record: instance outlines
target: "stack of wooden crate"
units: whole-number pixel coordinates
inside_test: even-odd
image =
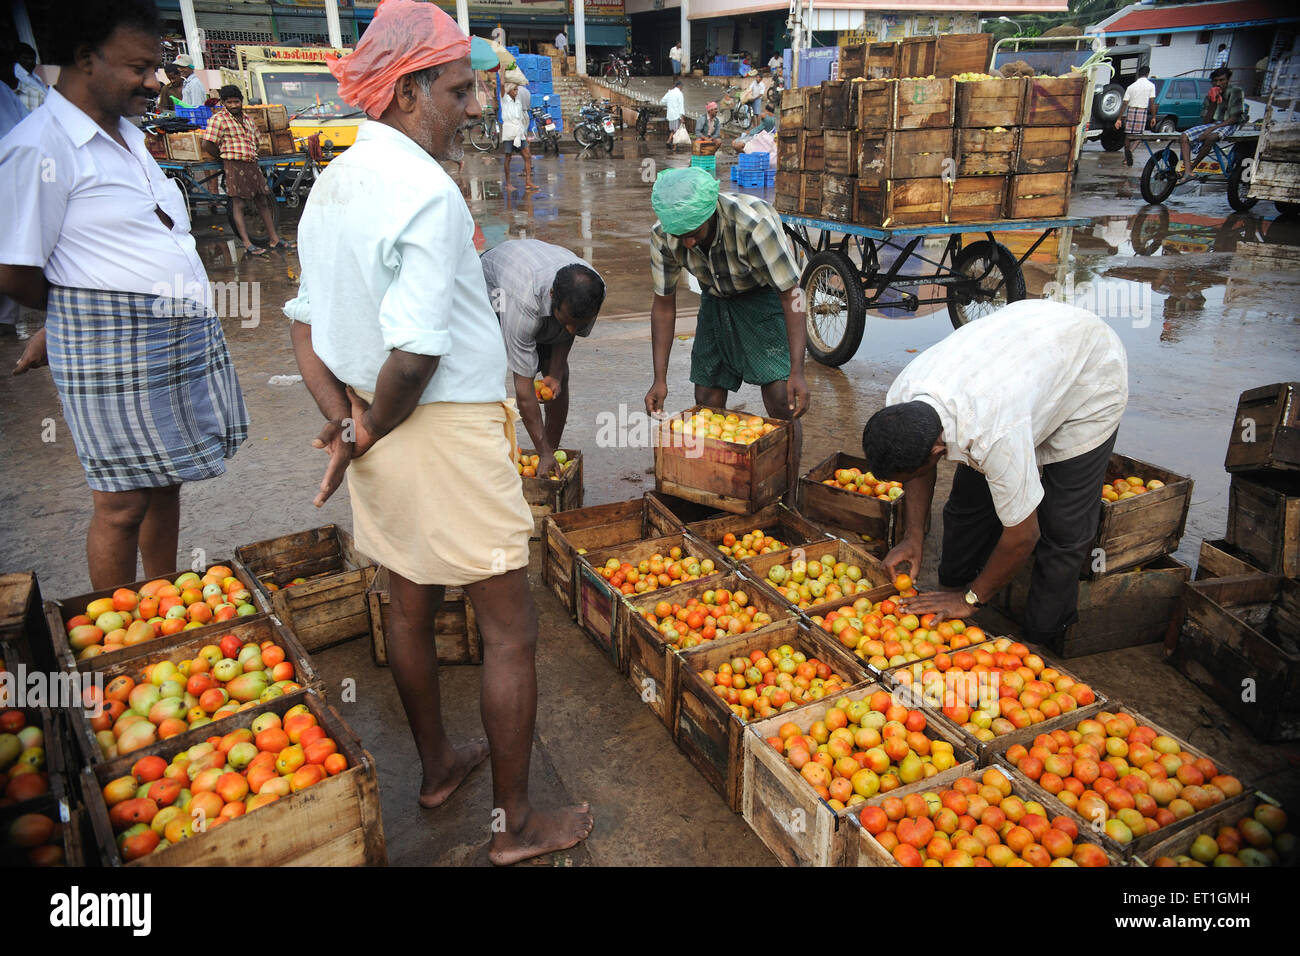
[[[1267,740],[1300,740],[1300,575],[1300,394],[1300,383],[1280,383],[1244,391],[1240,397],[1225,462],[1231,477],[1226,540],[1203,543],[1196,581],[1184,587],[1185,618],[1176,639],[1168,643],[1169,661],[1217,702],[1242,720],[1257,736]]]
[[[981,79],[990,59],[988,35],[915,38],[896,44],[872,44],[842,48],[839,77],[815,87],[795,88],[783,94],[778,141],[775,207],[783,213],[882,227],[1064,216],[1068,208],[1072,168],[1085,91],[1085,76]]]
[[[1181,590],[1190,577],[1190,568],[1173,557],[1185,529],[1194,481],[1151,463],[1115,454],[1107,466],[1106,483],[1129,476],[1162,481],[1164,486],[1124,500],[1102,502],[1098,528],[1078,586],[1078,621],[1067,628],[1052,652],[1067,658],[1167,640],[1177,632]],[[1032,561],[990,602],[1016,621],[1022,621],[1032,575]]]

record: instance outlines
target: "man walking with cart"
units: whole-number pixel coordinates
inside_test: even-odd
[[[667,391],[668,362],[676,324],[678,279],[683,268],[695,277],[703,289],[691,357],[691,379],[696,404],[724,408],[730,392],[738,390],[743,382],[759,385],[768,417],[793,421],[788,476],[791,491],[796,487],[802,435],[799,419],[808,408],[808,394],[803,372],[806,337],[805,316],[796,294],[800,271],[778,213],[768,202],[743,194],[719,194],[719,181],[703,168],[666,169],[657,178],[650,197],[659,222],[652,228],[650,246],[654,297],[651,314],[654,381],[644,400],[648,414],[662,413]]]
[[[266,228],[271,249],[292,249],[297,244],[280,238],[276,231],[270,203],[274,201],[265,177],[257,161],[257,147],[259,132],[254,121],[243,111],[243,94],[236,85],[226,85],[219,90],[221,105],[214,113],[202,135],[204,152],[223,163],[225,193],[231,202],[232,216],[236,232],[246,254],[257,256],[267,255],[265,251],[250,240],[245,219],[244,200],[253,200]]]

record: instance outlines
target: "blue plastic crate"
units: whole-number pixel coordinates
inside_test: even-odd
[[[738,157],[738,166],[743,170],[757,169],[762,170],[766,170],[770,165],[769,153],[764,152],[760,153],[741,153]]]
[[[730,178],[733,183],[739,182],[739,167],[733,165],[730,170]]]
[[[738,170],[737,181],[740,186],[746,188],[764,188],[766,181],[766,172],[753,172],[745,170]]]
[[[540,80],[535,82],[530,82],[529,87],[533,95],[538,96],[544,96],[553,94],[553,84],[548,80]]]
[[[517,46],[506,46],[506,51],[517,58],[520,54],[520,48]]]
[[[550,57],[538,57],[538,63],[539,75],[544,79],[551,78],[553,70],[553,64]]]
[[[553,114],[553,118],[558,132],[563,132],[564,129],[563,120],[561,116],[557,114]]]
[[[205,128],[213,114],[213,110],[209,106],[187,107],[178,106],[175,111],[177,116],[186,120],[196,127]]]

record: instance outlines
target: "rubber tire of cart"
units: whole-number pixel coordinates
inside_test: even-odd
[[[1123,149],[1127,136],[1123,130],[1116,130],[1112,125],[1102,129],[1100,137],[1100,143],[1103,149],[1108,152],[1115,152]]]
[[[1164,203],[1173,192],[1177,183],[1176,163],[1173,162],[1173,152],[1169,149],[1163,149],[1152,154],[1144,167],[1140,180],[1140,189],[1143,199],[1151,205],[1159,205]],[[1171,164],[1170,171],[1170,176],[1166,181],[1166,188],[1162,191],[1156,191],[1152,184],[1152,179],[1161,158],[1166,156],[1170,157]]]
[[[1001,275],[1007,304],[1026,298],[1026,286],[1023,272],[1015,256],[1002,244],[993,242],[996,268]],[[954,258],[952,272],[963,271],[966,264],[973,260],[988,258],[990,254],[989,240],[980,240],[961,249]],[[953,328],[959,329],[970,320],[959,310],[966,304],[955,300],[953,291],[949,290],[947,306]]]
[[[232,200],[226,202],[226,216],[233,236],[237,236],[233,213],[233,203],[244,201],[244,218],[248,236],[251,242],[257,245],[266,245],[270,240],[261,216],[253,200]],[[278,232],[281,216],[280,203],[276,201],[274,197],[269,197],[272,216],[272,220]]]
[[[807,337],[807,350],[817,362],[830,367],[840,367],[856,354],[865,332],[866,298],[857,269],[849,258],[842,252],[833,249],[816,253],[809,260],[802,274],[800,284],[806,308],[814,299],[807,287],[815,272],[824,267],[833,269],[845,291],[846,322],[844,332],[839,342],[825,349],[815,343],[821,334],[814,335],[810,320],[805,315],[805,323],[809,330]]]
[[[1274,204],[1281,218],[1292,218],[1300,214],[1300,203],[1281,201],[1274,200]]]
[[[1124,110],[1123,99],[1125,89],[1121,84],[1112,83],[1107,85],[1094,95],[1093,104],[1093,114],[1095,119],[1103,123],[1112,123],[1122,115]],[[1108,94],[1115,94],[1118,98],[1118,108],[1108,113],[1103,110],[1103,106]]]
[[[1242,212],[1247,211],[1257,203],[1258,199],[1244,196],[1240,193],[1243,185],[1248,192],[1249,182],[1243,184],[1245,165],[1245,161],[1238,161],[1234,165],[1228,177],[1227,196],[1229,204],[1235,211]]]

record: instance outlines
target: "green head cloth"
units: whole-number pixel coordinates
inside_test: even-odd
[[[702,226],[715,211],[720,184],[713,174],[700,167],[666,169],[658,175],[652,191],[652,206],[666,233],[670,235],[684,235]]]

